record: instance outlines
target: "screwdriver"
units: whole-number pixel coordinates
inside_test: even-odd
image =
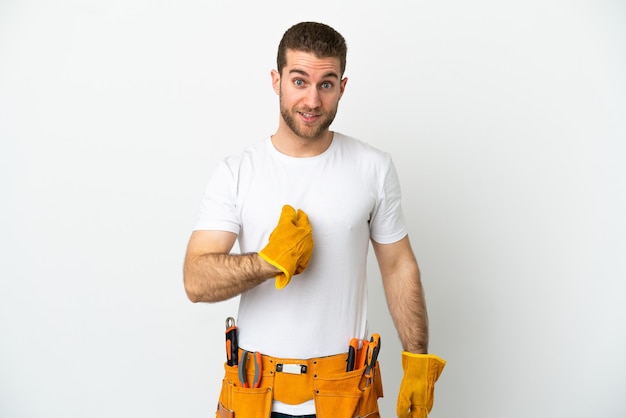
[[[350,342],[349,350],[348,354],[347,365],[346,371],[349,372],[355,370],[356,358],[358,351],[358,339],[354,338],[352,338]]]
[[[227,317],[225,325],[226,329],[225,334],[226,346],[227,366],[234,366],[238,365],[238,349],[237,328],[235,324],[235,319],[231,317]]]

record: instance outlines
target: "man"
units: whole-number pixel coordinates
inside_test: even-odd
[[[350,417],[361,415],[378,416],[377,398],[383,395],[377,363],[371,371],[361,363],[353,370],[345,365],[350,339],[371,340],[367,328],[366,259],[370,241],[378,261],[391,314],[403,345],[402,362],[405,373],[399,393],[397,412],[399,417],[425,417],[431,409],[434,385],[446,362],[427,353],[428,335],[427,313],[418,267],[410,244],[402,214],[399,181],[390,156],[358,140],[330,130],[348,80],[344,77],[347,49],[344,38],[332,28],[321,23],[302,22],[287,29],[278,47],[277,69],[271,72],[272,85],[280,100],[280,118],[276,134],[221,162],[206,188],[197,225],[189,241],[184,268],[185,289],[192,302],[217,302],[241,295],[237,322],[240,348],[263,356],[241,352],[238,366],[225,365],[225,376],[218,406],[218,416],[253,417],[285,416]],[[229,254],[238,239],[241,254]]]

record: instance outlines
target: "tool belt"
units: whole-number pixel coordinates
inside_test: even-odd
[[[365,367],[346,372],[346,364],[348,353],[312,359],[285,359],[245,352],[239,348],[239,365],[232,366],[224,364],[225,372],[218,404],[217,418],[269,418],[271,414],[272,401],[277,400],[284,403],[295,405],[314,399],[317,418],[333,418],[380,417],[377,400],[383,396],[382,381],[377,361],[366,377]],[[244,366],[241,374],[238,368]]]

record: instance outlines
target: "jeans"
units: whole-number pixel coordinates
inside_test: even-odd
[[[271,417],[272,418],[314,418],[317,416],[315,415],[310,415],[294,416],[280,413],[274,412],[272,412]]]

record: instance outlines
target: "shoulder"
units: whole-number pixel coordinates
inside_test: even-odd
[[[236,167],[242,164],[247,161],[252,161],[260,158],[264,158],[267,154],[267,148],[269,137],[264,138],[256,141],[238,153],[232,154],[222,158],[221,163],[226,166],[231,167]]]
[[[392,163],[390,154],[360,139],[340,133],[335,132],[334,140],[338,149],[344,154],[352,158],[358,158],[363,163],[367,162],[385,166]]]

